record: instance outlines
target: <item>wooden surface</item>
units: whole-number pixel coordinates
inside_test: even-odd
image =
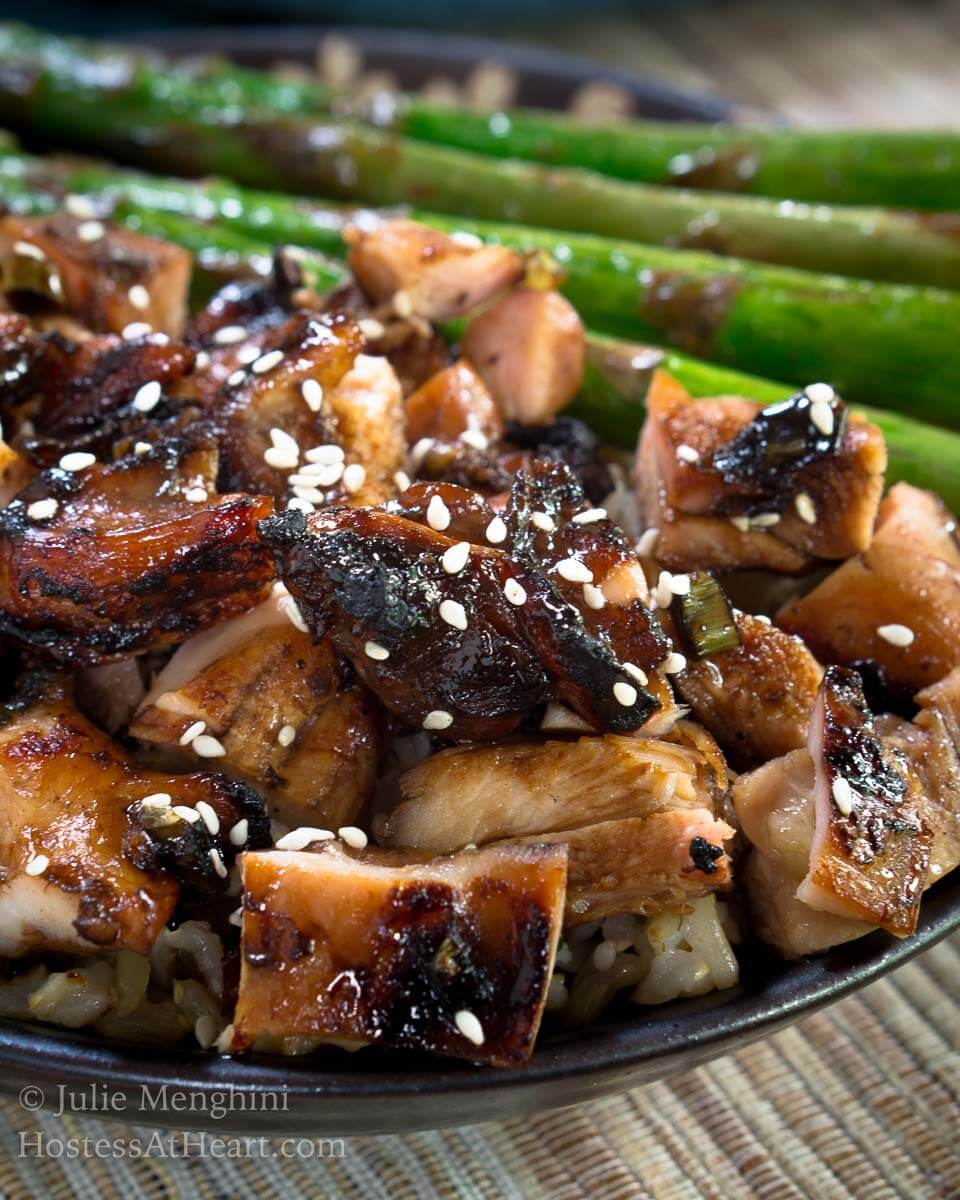
[[[715,91],[798,124],[960,127],[960,0],[793,0],[726,0],[673,4],[666,0],[651,11],[560,19],[547,26],[518,26],[509,32],[518,39],[561,48],[626,68],[655,72],[688,87]]]

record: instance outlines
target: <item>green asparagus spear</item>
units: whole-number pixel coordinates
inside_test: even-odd
[[[957,210],[960,205],[960,136],[954,131],[909,131],[819,130],[633,121],[587,124],[564,115],[529,109],[483,114],[434,103],[416,96],[380,95],[357,115],[388,131],[429,142],[494,157],[524,160],[556,166],[580,167],[625,180],[782,198],[796,202],[870,205],[907,208]],[[214,61],[164,70],[201,88],[212,105],[254,105],[279,113],[314,114],[345,105],[323,84],[288,80]],[[16,58],[54,63],[60,71],[92,61],[117,65],[143,58],[130,49],[62,39],[20,26],[0,27],[0,59]]]
[[[587,232],[657,245],[700,248],[714,253],[858,277],[960,288],[960,237],[923,216],[872,209],[830,209],[778,203],[764,198],[702,193],[623,182],[578,169],[557,169],[518,161],[494,162],[483,156],[398,137],[350,122],[269,115],[257,107],[210,102],[205,85],[165,74],[148,61],[129,55],[92,68],[85,60],[73,69],[36,63],[11,73],[12,86],[0,74],[0,104],[8,103],[10,118],[61,142],[106,150],[148,166],[192,174],[217,170],[243,183],[326,195],[378,205],[409,203],[451,214]],[[117,61],[129,68],[118,82]]]
[[[960,424],[960,347],[953,331],[960,326],[960,295],[827,277],[695,253],[621,244],[608,239],[455,219],[414,210],[413,215],[445,231],[465,230],[522,250],[539,249],[550,253],[568,273],[562,288],[590,325],[601,331],[667,344],[708,360],[803,385],[814,379],[826,379],[852,401],[905,410],[923,420],[951,426]],[[251,193],[216,182],[199,184],[120,173],[88,166],[60,183],[67,190],[115,191],[141,207],[232,221],[246,232],[270,241],[307,245],[332,253],[342,253],[341,232],[349,211],[260,192]]]

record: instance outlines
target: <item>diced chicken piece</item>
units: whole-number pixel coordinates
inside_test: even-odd
[[[400,383],[387,358],[361,354],[339,384],[326,393],[323,411],[335,430],[336,442],[343,447],[348,467],[340,481],[350,503],[356,505],[375,505],[396,494],[395,474],[406,465],[407,451],[403,430],[404,413]],[[349,478],[349,464],[358,464],[364,472],[359,484]]]
[[[635,478],[643,525],[659,529],[656,557],[671,569],[764,569],[785,572],[801,572],[819,559],[843,559],[868,547],[883,486],[886,452],[881,433],[856,412],[847,413],[839,401],[816,414],[827,434],[812,419],[813,406],[804,393],[766,409],[735,396],[696,401],[673,379],[658,370],[647,398],[648,416],[639,441]]]
[[[677,689],[696,720],[706,727],[738,762],[758,763],[804,746],[817,693],[824,670],[800,639],[785,633],[763,618],[737,611],[735,618],[741,641],[740,647],[714,653],[702,660],[688,658],[685,670],[676,676]]]
[[[241,978],[230,1049],[247,1050],[263,1035],[300,1036],[368,1042],[391,1048],[425,1051],[503,1066],[520,1065],[530,1057],[543,1011],[559,935],[565,892],[566,850],[559,846],[499,846],[403,867],[372,852],[354,858],[329,843],[315,853],[275,852],[245,854]]]
[[[350,246],[348,262],[363,290],[376,302],[392,301],[399,316],[415,314],[429,321],[444,321],[466,313],[520,280],[525,270],[523,258],[514,251],[499,246],[465,245],[463,241],[411,221],[402,219],[379,222],[373,229],[350,228],[344,236]]]
[[[93,330],[119,333],[131,322],[144,322],[154,330],[176,336],[183,329],[192,264],[190,253],[174,244],[95,220],[86,220],[64,213],[38,217],[7,216],[0,219],[0,282],[7,293],[23,292],[40,295],[77,317]]]
[[[137,658],[130,657],[87,668],[78,672],[75,681],[76,700],[83,713],[112,735],[128,723],[145,696],[144,678]]]
[[[901,482],[893,487],[881,505],[874,540],[867,550],[842,565],[806,595],[787,603],[777,615],[778,624],[803,638],[822,660],[847,664],[873,660],[887,685],[911,693],[934,683],[960,663],[960,556],[954,520],[937,498]]]
[[[0,730],[0,952],[7,958],[49,949],[85,953],[126,949],[145,954],[172,914],[183,885],[208,894],[226,889],[227,868],[237,850],[227,833],[237,820],[244,820],[250,846],[269,844],[269,832],[259,799],[216,776],[198,774],[173,776],[145,770],[63,700],[53,698],[14,712]]]
[[[25,492],[0,513],[0,627],[28,646],[67,665],[87,665],[128,656],[157,643],[177,643],[196,631],[254,605],[263,595],[273,575],[269,552],[257,536],[257,522],[273,509],[267,497],[209,495],[210,453],[178,454],[170,445],[163,454],[133,455],[111,464],[85,466],[83,460],[41,473]]]
[[[569,853],[565,928],[624,912],[652,915],[714,891],[728,889],[732,881],[732,862],[723,844],[734,836],[734,829],[705,809],[684,809],[635,818],[605,821],[555,833],[540,834],[523,839],[521,843],[564,844]]]
[[[463,354],[476,368],[506,418],[524,424],[543,424],[571,401],[582,384],[586,358],[586,337],[582,321],[573,306],[559,293],[524,288],[507,295],[470,322],[462,343]]]
[[[503,419],[486,386],[470,365],[462,359],[434,375],[405,401],[405,435],[409,445],[414,446],[424,438],[446,444],[457,443],[466,434],[482,450],[486,444],[499,442],[503,438],[504,426]]]
[[[524,742],[446,749],[428,758],[401,777],[402,802],[389,816],[382,836],[388,845],[441,853],[500,839],[567,831],[596,823],[638,818],[673,809],[713,809],[716,786],[713,767],[703,752],[693,746],[648,738],[607,735],[583,737],[575,741]]]
[[[292,625],[284,610],[282,592],[248,613],[200,633],[180,647],[156,679],[129,730],[129,735],[197,761],[192,739],[185,747],[182,740],[202,722],[202,738],[215,737],[225,753],[216,759],[217,768],[247,781],[269,800],[273,815],[287,824],[331,828],[362,823],[373,790],[380,748],[380,721],[376,702],[326,641],[318,643]]]
[[[476,494],[450,485],[416,485],[384,510],[330,508],[309,518],[293,512],[263,523],[260,533],[275,552],[279,570],[316,638],[330,633],[335,645],[388,708],[409,723],[455,738],[490,740],[515,729],[527,711],[551,699],[562,699],[600,730],[633,731],[660,708],[671,709],[668,724],[677,718],[669,688],[657,669],[667,655],[667,643],[646,601],[646,583],[632,547],[612,523],[589,512],[577,483],[563,465],[539,463],[535,472],[519,476],[504,516],[499,518]]]

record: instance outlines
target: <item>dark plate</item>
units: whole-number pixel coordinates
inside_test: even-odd
[[[598,1097],[690,1068],[809,1014],[876,979],[960,927],[960,871],[926,895],[916,936],[904,942],[878,933],[806,962],[784,963],[757,946],[740,948],[742,983],[735,989],[650,1010],[622,1004],[597,1025],[573,1033],[545,1029],[529,1067],[518,1071],[495,1070],[420,1056],[363,1051],[350,1057],[337,1050],[299,1060],[254,1056],[236,1060],[189,1052],[130,1048],[44,1027],[0,1021],[0,1092],[37,1088],[48,1105],[60,1106],[62,1088],[74,1098],[73,1109],[148,1124],[261,1134],[342,1135],[402,1131],[505,1118]],[[617,83],[633,95],[638,113],[668,119],[716,120],[731,116],[730,106],[712,97],[687,95],[657,81],[591,65],[582,59],[488,41],[413,33],[337,29],[362,48],[366,67],[392,69],[404,87],[415,87],[437,73],[458,77],[479,61],[497,60],[518,71],[522,102],[562,108],[579,85],[597,78]],[[152,45],[175,53],[222,52],[254,66],[280,58],[310,60],[323,31],[311,26],[165,33],[148,39]],[[36,1090],[23,1098],[33,1108],[40,1096]]]

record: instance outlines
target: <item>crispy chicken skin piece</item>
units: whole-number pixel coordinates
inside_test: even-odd
[[[63,699],[54,695],[8,713],[0,731],[0,953],[8,957],[53,950],[87,953],[123,949],[146,953],[174,910],[183,884],[209,893],[226,888],[226,867],[236,853],[227,832],[237,820],[246,817],[253,846],[269,839],[260,801],[211,774],[169,775],[145,770]],[[201,801],[222,829],[215,837],[198,811],[192,823],[174,811],[174,806],[194,812]],[[161,794],[171,798],[165,809],[143,804],[144,798]],[[219,855],[223,876],[214,867],[211,850]]]
[[[470,321],[462,343],[463,355],[474,365],[506,418],[522,424],[540,424],[546,422],[572,401],[582,383],[586,359],[586,333],[578,313],[559,292],[521,288],[505,296]]]
[[[521,844],[564,844],[569,851],[565,928],[626,912],[650,916],[712,892],[729,889],[732,883],[732,861],[724,846],[735,834],[731,826],[703,808],[658,812],[647,816],[600,822],[575,829],[523,838]]]
[[[648,415],[640,439],[634,475],[644,525],[660,529],[655,556],[671,569],[763,569],[791,573],[809,568],[818,559],[843,559],[868,547],[882,491],[886,452],[881,432],[854,411],[848,413],[838,402],[830,409],[831,435],[822,435],[810,416],[811,405],[803,394],[766,409],[736,396],[695,401],[676,381],[658,370],[647,398]],[[765,453],[781,435],[786,446],[802,445],[792,460]]]
[[[326,639],[318,643],[294,627],[282,610],[280,597],[273,597],[253,610],[201,632],[182,645],[154,681],[127,733],[151,745],[163,746],[196,765],[200,762],[190,745],[182,746],[181,737],[198,721],[205,722],[205,733],[217,738],[226,753],[215,761],[218,769],[247,781],[268,799],[273,816],[288,824],[331,828],[363,822],[376,778],[381,740],[381,719],[376,701]]]
[[[344,235],[349,245],[348,263],[364,292],[376,302],[394,301],[398,293],[402,293],[411,312],[429,321],[444,321],[466,313],[520,280],[525,270],[523,257],[513,251],[500,246],[466,245],[460,240],[409,220],[384,220],[371,229],[349,228]]]
[[[354,857],[330,842],[314,853],[274,852],[245,854],[240,988],[234,1019],[231,1050],[248,1050],[261,1035],[320,1037],[374,1043],[387,1048],[424,1051],[500,1066],[520,1066],[530,1057],[541,1018],[559,936],[566,878],[566,850],[559,846],[497,846],[407,866],[394,865],[396,856],[371,851]]]
[[[402,801],[387,818],[383,840],[389,845],[439,853],[451,852],[471,843],[482,844],[500,839],[566,831],[599,822],[645,817],[668,810],[713,810],[716,784],[711,764],[695,746],[650,738],[609,735],[569,739],[451,748],[432,755],[400,778]]]
[[[777,614],[777,624],[803,638],[821,660],[849,664],[872,659],[888,685],[909,693],[931,685],[960,663],[960,553],[953,518],[934,495],[900,482],[892,488],[880,507],[875,537],[867,550],[846,562],[807,594],[786,604]],[[881,634],[890,625],[901,637],[892,641]]]
[[[737,611],[734,618],[742,641],[739,647],[717,652],[702,660],[688,659],[685,670],[676,677],[677,689],[695,719],[708,729],[737,763],[757,764],[804,746],[817,693],[823,676],[823,668],[800,639],[782,631],[763,618]]]
[[[0,218],[0,283],[5,291],[33,293],[45,297],[95,331],[119,333],[130,323],[143,321],[154,330],[177,337],[183,329],[192,264],[190,253],[174,244],[101,222],[81,219],[64,212],[47,216],[25,217],[10,215]]]
[[[450,738],[493,739],[514,730],[529,710],[551,699],[563,699],[598,729],[633,730],[672,700],[669,687],[655,670],[667,655],[667,644],[649,607],[642,569],[626,538],[605,518],[578,523],[575,516],[588,512],[581,490],[562,464],[538,463],[536,472],[519,476],[501,519],[475,493],[450,485],[416,485],[382,510],[329,508],[308,518],[292,512],[260,525],[262,535],[275,551],[278,571],[316,637],[327,634],[386,706],[410,725],[435,730]],[[637,682],[648,671],[653,695]]]
[[[269,551],[257,538],[256,525],[273,510],[269,498],[248,496],[211,496],[203,503],[186,493],[209,488],[210,453],[180,454],[175,446],[166,446],[139,457],[131,455],[110,465],[99,464],[75,471],[55,467],[44,472],[0,514],[0,627],[33,649],[67,666],[89,665],[139,652],[156,643],[178,643],[194,632],[251,606],[264,595],[273,574]],[[31,505],[52,498],[58,503],[53,515],[30,515]]]

